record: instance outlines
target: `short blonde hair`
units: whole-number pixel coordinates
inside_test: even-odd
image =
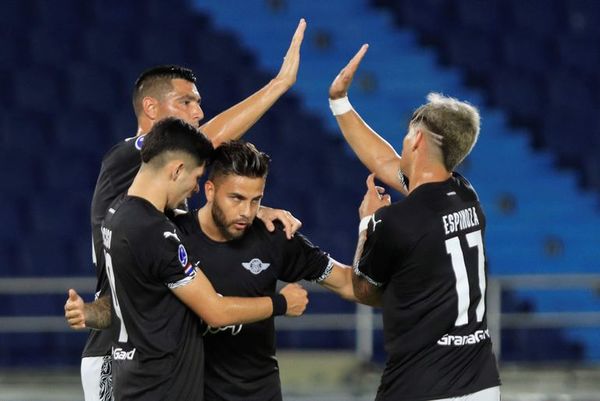
[[[415,110],[409,123],[410,128],[417,128],[421,126],[432,134],[435,142],[439,144],[441,148],[445,168],[449,171],[454,170],[470,152],[478,139],[480,128],[480,117],[478,109],[468,103],[437,93],[429,93],[427,97],[428,102]]]

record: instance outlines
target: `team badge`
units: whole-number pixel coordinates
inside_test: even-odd
[[[135,145],[136,149],[141,150],[145,139],[145,135],[141,136],[139,136],[135,141]]]
[[[179,261],[184,268],[186,268],[188,264],[188,257],[187,252],[185,248],[181,243],[178,248],[178,255]]]
[[[254,274],[257,275],[268,268],[270,265],[270,263],[263,263],[260,259],[256,258],[255,258],[248,262],[244,263],[244,262],[241,263],[244,268]]]

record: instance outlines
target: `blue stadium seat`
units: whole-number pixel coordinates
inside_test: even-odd
[[[91,192],[95,184],[99,163],[99,159],[92,159],[76,153],[64,153],[56,151],[51,155],[45,156],[42,160],[43,165],[42,180],[37,183],[36,187],[41,189],[58,190],[88,190]]]
[[[0,227],[0,242],[7,240],[11,241],[11,243],[15,242],[29,229],[27,216],[25,213],[26,209],[21,198],[10,194],[0,193],[0,221],[2,224]],[[7,254],[6,249],[2,249],[3,253]]]
[[[31,219],[31,227],[38,235],[48,235],[57,238],[69,239],[78,238],[80,233],[89,227],[89,215],[90,195],[86,192],[75,192],[71,191],[67,193],[60,190],[52,191],[39,191],[34,198],[29,199],[29,215]]]
[[[561,30],[565,29],[566,24],[564,4],[564,0],[529,0],[527,1],[513,0],[508,1],[514,22],[521,30],[544,35],[551,35]]]
[[[3,25],[0,25],[0,47],[2,50],[0,53],[0,68],[8,70],[16,69],[25,65],[26,65],[29,60],[29,53],[23,50],[26,49],[26,41],[23,36],[15,34],[15,31]]]
[[[533,73],[517,69],[503,69],[497,71],[491,78],[491,97],[494,103],[507,110],[522,123],[535,124],[543,113],[547,102],[545,94],[545,88],[538,76]]]
[[[72,28],[79,27],[83,27],[82,24],[87,24],[90,17],[90,11],[88,6],[88,2],[83,2],[76,0],[58,0],[51,2],[43,0],[29,0],[27,1],[31,6],[31,14],[36,26],[51,26],[63,28],[68,27]]]
[[[30,193],[33,189],[38,187],[41,174],[37,157],[33,157],[31,153],[20,152],[20,153],[2,148],[0,151],[0,182],[2,182],[2,191],[12,194],[19,195],[24,195]]]
[[[91,26],[85,30],[83,40],[83,47],[86,60],[93,63],[110,68],[119,67],[123,64],[136,60],[139,56],[138,48],[139,44],[134,33],[136,27],[125,24],[104,24]],[[115,65],[115,60],[119,60],[119,64]]]
[[[30,154],[38,150],[47,147],[50,141],[52,130],[48,123],[49,119],[45,115],[29,111],[6,111],[0,118],[0,143],[4,149]]]
[[[499,46],[497,37],[481,32],[474,31],[466,29],[457,29],[454,31],[448,32],[447,49],[449,60],[465,69],[477,81],[485,81],[497,67],[500,62],[500,55],[496,50]]]
[[[126,104],[126,96],[116,76],[108,70],[92,64],[84,63],[75,63],[67,66],[68,90],[69,105],[73,108],[83,109],[87,109],[95,111],[110,112],[114,110],[116,105],[121,105]]]
[[[70,109],[63,112],[55,118],[54,127],[56,146],[69,153],[78,153],[84,155],[93,155],[97,157],[103,155],[112,143],[112,136],[109,131],[108,114],[98,113],[87,110]]]
[[[161,26],[159,30],[156,26],[151,25],[142,29],[139,45],[140,57],[147,62],[149,66],[161,64],[171,64],[186,65],[186,53],[184,43],[185,35],[177,29],[169,29],[169,27]],[[162,49],[158,53],[156,49]]]
[[[41,26],[37,27],[30,32],[28,36],[29,46],[31,54],[31,60],[35,63],[42,65],[54,65],[59,66],[64,65],[65,60],[76,60],[80,58],[81,52],[81,44],[80,37],[81,33],[77,28],[70,25],[54,25]]]
[[[504,28],[507,24],[507,19],[505,7],[505,2],[501,0],[480,1],[460,0],[456,0],[456,6],[459,19],[462,25],[468,26],[477,31],[483,31],[495,34]]]
[[[62,73],[51,67],[36,65],[33,65],[14,71],[15,94],[15,98],[17,106],[27,110],[51,113],[60,111],[64,105],[65,99],[63,95],[64,91],[64,83]]]
[[[593,38],[583,35],[561,35],[558,39],[558,47],[561,63],[572,70],[581,72],[589,77],[593,77],[597,72],[598,67],[600,64],[600,38]],[[597,91],[598,85],[595,86]]]
[[[17,252],[20,263],[16,266],[19,270],[11,271],[11,275],[20,276],[50,276],[65,275],[69,272],[72,262],[71,256],[68,252],[68,244],[64,239],[58,238],[52,235],[35,235],[24,237],[18,245]]]
[[[518,31],[502,35],[502,46],[504,62],[509,66],[517,70],[523,70],[539,74],[543,74],[548,70],[548,66],[559,61],[554,59],[555,50],[553,44],[546,37],[534,34],[524,31]],[[518,77],[519,73],[514,75]]]
[[[580,35],[587,35],[594,38],[600,38],[600,3],[594,0],[566,0],[566,11],[565,16],[568,20],[569,24],[568,25],[570,32]]]
[[[21,28],[24,21],[28,21],[30,19],[31,13],[28,2],[20,0],[6,0],[1,3],[0,22],[0,27],[13,28]]]

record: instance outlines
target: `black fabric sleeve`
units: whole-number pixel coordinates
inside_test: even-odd
[[[281,262],[282,264],[279,279],[288,282],[295,282],[303,279],[319,282],[327,278],[333,266],[328,254],[324,252],[310,242],[305,236],[300,233],[296,233],[292,239],[288,240],[285,236],[283,230],[278,227],[274,235],[277,249],[281,249]]]
[[[391,223],[386,215],[386,209],[381,209],[372,216],[367,229],[367,237],[361,257],[354,269],[356,274],[365,278],[373,285],[379,287],[383,286],[389,281],[391,274],[391,256],[394,251],[394,245],[390,240],[390,236],[388,226]]]

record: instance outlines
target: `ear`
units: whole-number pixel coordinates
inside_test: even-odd
[[[144,114],[151,120],[155,120],[158,118],[159,110],[159,100],[153,97],[147,96],[142,99],[142,105]]]
[[[423,131],[419,129],[415,132],[411,147],[413,151],[420,147],[425,139]]]
[[[215,190],[215,186],[213,182],[209,180],[206,180],[205,183],[204,187],[205,191],[205,196],[208,203],[212,202],[214,198]]]
[[[184,162],[180,161],[174,161],[171,170],[171,177],[170,177],[172,181],[176,181],[178,178],[182,173],[185,168]]]

